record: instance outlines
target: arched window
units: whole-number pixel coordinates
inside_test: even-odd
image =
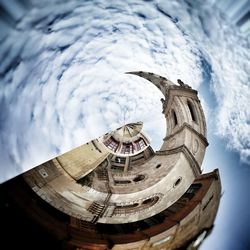
[[[144,200],[142,203],[142,205],[143,205],[146,206],[144,205],[151,206],[158,202],[159,198],[158,196],[155,196]]]
[[[133,180],[134,182],[138,182],[144,180],[145,178],[145,176],[140,174],[141,175],[137,175]]]
[[[145,200],[141,203],[144,204],[149,204],[153,202],[154,200],[154,198],[150,198]]]
[[[187,103],[191,116],[192,120],[196,122],[197,122],[197,118],[195,110],[193,105],[188,99]]]
[[[175,187],[179,185],[182,179],[180,176],[176,181],[175,180],[174,187]]]
[[[176,114],[174,110],[172,110],[172,116],[174,127],[178,124],[178,122]]]
[[[162,167],[161,166],[161,164],[159,164],[155,167],[158,168]]]

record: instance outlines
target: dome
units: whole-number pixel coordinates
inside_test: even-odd
[[[115,139],[122,142],[128,142],[133,140],[133,138],[137,136],[140,132],[143,126],[143,123],[141,122],[136,122],[138,123],[133,123],[127,124],[115,130],[112,134]]]
[[[101,142],[107,147],[108,151],[111,151],[113,154],[118,155],[129,155],[129,156],[137,154],[145,150],[149,145],[149,141],[147,137],[141,132],[143,126],[143,122],[138,122],[136,123],[130,123],[123,126],[107,134],[101,138]]]

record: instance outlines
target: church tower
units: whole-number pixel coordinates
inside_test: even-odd
[[[192,160],[192,164],[193,164],[200,168],[205,154],[205,150],[208,145],[206,137],[206,122],[202,107],[196,91],[186,84],[184,84],[179,78],[177,81],[178,85],[163,77],[152,73],[139,71],[141,72],[129,72],[127,73],[137,75],[146,79],[153,83],[162,93],[165,99],[161,98],[163,105],[163,112],[165,116],[167,126],[166,137],[164,138],[164,142],[160,150],[161,153],[180,149],[181,146],[184,153],[185,150]]]

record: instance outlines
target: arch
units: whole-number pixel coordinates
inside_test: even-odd
[[[145,179],[145,175],[139,174],[141,175],[137,175],[133,180],[135,182],[139,182]]]
[[[145,205],[150,204],[154,201],[154,198],[149,198],[145,200],[141,203]]]
[[[106,140],[104,141],[104,145],[110,149],[111,150],[115,152],[117,149],[119,145],[119,143],[120,142],[116,141],[112,136],[110,137]]]
[[[173,124],[174,126],[173,127],[177,126],[178,124],[177,116],[175,111],[173,109],[171,113],[172,115]]]
[[[182,179],[182,177],[180,177],[175,181],[174,186],[175,187],[179,185]]]
[[[149,198],[148,198],[144,200],[143,200],[142,204],[143,206],[147,206],[147,207],[151,206],[155,204],[159,201],[159,197],[158,196],[154,196]]]
[[[188,99],[187,102],[187,103],[191,117],[194,122],[198,122],[197,115],[194,107],[192,103],[192,101],[191,103]]]
[[[157,164],[156,169],[160,168],[161,166],[161,164]]]

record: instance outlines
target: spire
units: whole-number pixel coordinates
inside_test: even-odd
[[[132,74],[137,75],[148,80],[154,84],[163,94],[165,96],[167,95],[166,90],[167,90],[169,86],[175,85],[175,84],[166,78],[155,74],[153,73],[141,71],[134,71],[132,72],[126,72],[126,74]]]

